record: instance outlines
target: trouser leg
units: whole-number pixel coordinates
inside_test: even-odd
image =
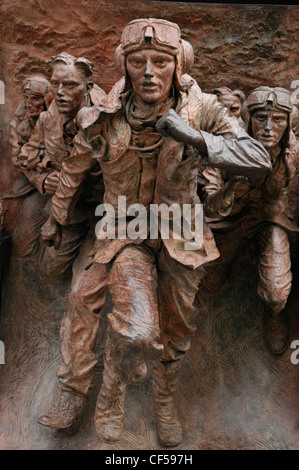
[[[80,252],[73,265],[73,275],[70,294],[62,322],[60,331],[61,353],[61,364],[57,374],[62,388],[79,394],[86,395],[91,385],[97,360],[96,349],[96,341],[102,315],[105,305],[107,293],[107,273],[106,266],[97,263],[93,264],[86,270],[90,260],[88,256],[93,247],[94,241],[94,232],[92,227],[87,237],[80,250]]]
[[[259,250],[259,275],[258,294],[265,303],[267,307],[267,312],[264,325],[266,341],[270,351],[274,354],[281,354],[287,349],[289,334],[287,322],[284,310],[291,288],[292,278],[290,252],[288,237],[287,232],[280,227],[274,225],[270,225],[262,229],[257,238]]]
[[[161,354],[163,347],[161,343],[158,313],[155,298],[155,266],[154,257],[145,247],[129,246],[118,254],[111,268],[108,283],[113,303],[113,310],[108,316],[109,326],[105,352],[103,380],[96,407],[95,422],[97,432],[101,439],[110,442],[118,440],[123,429],[124,417],[123,405],[124,401],[126,384],[130,382],[135,382],[145,377],[146,373],[146,361]]]
[[[17,198],[5,200],[4,206],[7,213],[6,222],[7,220],[6,229],[11,236],[12,242],[12,252],[15,257],[22,258],[33,257],[38,255],[40,256],[44,250],[44,246],[40,244],[39,240],[41,227],[47,218],[42,211],[48,200],[48,196],[42,196],[36,189],[34,191],[24,196]]]
[[[158,424],[157,428],[159,440],[162,445],[169,447],[178,446],[182,441],[182,430],[174,402],[175,388],[184,356],[190,346],[190,338],[195,329],[192,321],[195,311],[193,304],[201,280],[205,274],[204,267],[196,270],[189,269],[171,258],[163,246],[158,256],[158,286],[157,290],[160,319],[164,350],[161,360],[154,361],[153,368],[153,383],[154,401]]]
[[[106,265],[93,264],[88,270],[84,272],[78,287],[72,288],[62,323],[60,332],[61,348],[61,364],[57,375],[60,383],[63,389],[73,391],[86,396],[93,380],[95,367],[98,360],[96,349],[97,336],[103,311],[105,305],[107,289]]]
[[[159,318],[155,296],[156,282],[156,269],[154,256],[147,248],[131,245],[122,250],[113,263],[108,278],[108,285],[113,304],[113,311],[108,315],[109,329],[109,338],[113,338],[114,350],[114,357],[118,356],[118,361],[124,373],[128,375],[127,380],[131,382],[134,358],[138,357],[142,360],[154,358],[161,354],[163,347],[161,343]]]
[[[273,315],[277,315],[284,309],[291,289],[292,280],[290,250],[288,236],[286,231],[279,226],[271,225],[264,228],[260,233],[257,239],[259,250],[259,264],[258,268],[259,272],[258,294],[271,310]]]
[[[60,429],[72,426],[80,417],[84,408],[87,394],[93,380],[97,359],[96,348],[97,336],[101,319],[105,304],[107,289],[107,283],[106,266],[94,263],[86,272],[85,267],[88,263],[88,254],[92,246],[93,239],[89,236],[83,246],[73,266],[73,280],[67,305],[62,322],[60,334],[61,342],[61,363],[57,374],[59,383],[58,389],[46,414],[39,418],[39,422],[44,425]]]
[[[195,270],[189,268],[179,263],[170,257],[165,247],[162,248],[158,256],[158,262],[157,266],[158,276],[157,296],[164,350],[161,360],[167,362],[179,359],[190,347],[190,336],[195,330],[195,326],[191,323],[195,312],[193,303],[201,281],[205,274],[205,269],[201,267]]]

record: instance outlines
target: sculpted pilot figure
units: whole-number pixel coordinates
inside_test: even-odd
[[[49,63],[52,69],[52,74],[50,82],[54,98],[48,110],[40,114],[30,137],[29,142],[25,144],[15,158],[15,163],[22,171],[31,184],[35,186],[41,195],[48,199],[48,206],[51,201],[51,196],[55,193],[63,161],[71,152],[74,138],[78,131],[74,118],[82,107],[103,102],[106,98],[105,92],[91,82],[93,64],[85,58],[78,58],[66,53],[62,53],[50,59]],[[76,210],[69,226],[64,228],[63,241],[58,251],[42,245],[44,249],[41,255],[41,264],[44,275],[53,277],[64,276],[73,263],[87,231],[87,211],[82,200],[77,205]],[[36,238],[33,243],[38,243],[41,226],[46,219],[45,217],[36,231]],[[49,212],[46,205],[43,212]],[[40,212],[40,208],[36,206],[35,211]]]
[[[238,121],[241,127],[245,127],[241,115],[242,105],[245,100],[245,94],[240,90],[232,90],[229,88],[224,86],[213,90],[213,94],[217,96],[219,102],[223,104],[224,106],[228,108],[230,116],[234,116],[238,118]]]
[[[69,222],[78,193],[95,161],[100,162],[105,186],[104,202],[113,206],[117,218],[123,217],[124,213],[118,213],[118,196],[125,196],[127,206],[138,203],[149,209],[150,204],[189,204],[193,208],[200,203],[197,194],[197,178],[199,162],[253,177],[266,175],[271,169],[269,157],[263,146],[251,138],[239,127],[236,119],[229,117],[226,108],[219,104],[215,96],[202,93],[195,81],[187,74],[193,63],[193,47],[181,38],[179,26],[162,19],[138,19],[128,24],[123,31],[121,43],[115,54],[116,65],[124,76],[109,95],[108,105],[82,109],[76,119],[81,130],[75,139],[72,155],[64,162],[56,192],[52,200],[52,218],[48,225],[66,226]],[[206,264],[220,256],[211,231],[205,223],[202,244],[192,251],[185,251],[183,239],[133,239],[129,237],[101,240],[97,240],[90,255],[89,267],[85,272],[85,290],[91,284],[95,287],[96,265],[106,265],[108,272],[108,286],[113,302],[113,310],[108,316],[108,331],[105,349],[103,379],[96,406],[95,421],[97,433],[104,441],[113,442],[120,438],[124,423],[124,399],[127,384],[145,378],[148,360],[153,359],[153,387],[159,439],[163,446],[177,446],[182,440],[182,430],[173,400],[173,395],[184,355],[190,346],[190,335],[195,329],[191,322],[194,311],[193,303]],[[59,371],[60,386],[65,392],[59,393],[46,416],[48,425],[58,426],[59,407],[70,425],[77,419],[84,406],[88,383],[92,380],[91,368],[95,366],[87,350],[85,357],[81,356],[81,368],[75,371],[80,380],[71,382]],[[92,337],[97,333],[98,324],[93,315],[84,319]],[[74,330],[72,347],[80,342],[81,329],[76,329],[76,323],[69,321],[68,326]],[[80,387],[85,376],[84,386]]]
[[[14,212],[15,216],[7,228],[12,237],[13,251],[15,256],[21,257],[33,256],[37,254],[40,245],[38,240],[41,226],[45,222],[46,217],[41,210],[45,205],[47,201],[47,197],[43,197],[36,188],[33,181],[29,182],[24,169],[24,174],[21,172],[19,178],[16,179],[8,194],[5,195],[5,210]],[[14,117],[10,124],[10,138],[12,163],[21,171],[19,159],[18,158],[22,148],[29,140],[35,126],[40,113],[46,111],[51,103],[53,96],[50,90],[50,84],[46,78],[42,76],[36,75],[25,79],[22,84],[23,100],[17,109]]]
[[[220,278],[225,276],[226,266],[231,262],[238,251],[252,238],[256,243],[259,263],[258,268],[259,275],[258,294],[268,308],[264,326],[267,344],[272,354],[282,354],[288,345],[288,330],[284,310],[290,292],[292,278],[288,231],[299,231],[288,209],[288,187],[299,170],[298,143],[291,129],[297,120],[299,112],[292,102],[290,92],[282,88],[259,87],[252,92],[244,104],[242,116],[246,123],[249,134],[262,143],[271,156],[272,170],[270,174],[259,179],[249,179],[243,182],[227,173],[215,168],[206,168],[203,173],[205,180],[205,190],[208,196],[205,202],[205,212],[208,217],[215,218],[211,222],[221,258],[214,264],[219,264]],[[214,270],[215,266],[208,268]]]

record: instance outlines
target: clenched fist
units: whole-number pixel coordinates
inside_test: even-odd
[[[59,172],[57,171],[53,171],[47,176],[44,182],[44,189],[47,194],[55,194],[58,185],[59,179]]]
[[[159,119],[156,125],[156,128],[160,134],[166,137],[171,137],[178,142],[181,142],[192,145],[202,151],[204,151],[206,147],[204,141],[204,140],[199,132],[193,129],[172,109],[170,109]]]

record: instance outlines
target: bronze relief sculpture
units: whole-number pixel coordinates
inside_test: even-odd
[[[39,252],[40,248],[39,238],[41,225],[45,222],[46,217],[41,211],[47,202],[47,198],[43,197],[38,190],[26,171],[20,173],[18,177],[10,191],[6,196],[7,200],[6,205],[8,205],[7,210],[12,210],[12,205],[17,205],[17,216],[13,222],[13,227],[8,227],[8,230],[14,230],[14,235],[12,241],[13,251],[15,255],[22,258],[35,255]],[[14,117],[10,124],[10,132],[11,156],[12,164],[21,171],[19,157],[23,147],[30,139],[40,114],[48,109],[53,99],[50,82],[43,76],[32,76],[25,79],[22,84],[23,100],[17,109]],[[44,151],[41,147],[40,152]]]
[[[214,89],[213,92],[217,97],[220,103],[221,103],[228,108],[230,116],[234,116],[238,118],[238,121],[241,127],[244,127],[244,123],[241,117],[241,113],[242,105],[245,100],[245,94],[240,90],[232,90],[227,87],[219,87],[221,88]]]
[[[87,427],[101,450],[127,437],[132,417],[128,398],[148,387],[153,400],[158,441],[162,447],[176,447],[187,442],[190,417],[184,415],[177,399],[182,382],[193,370],[194,355],[206,347],[201,342],[201,317],[195,315],[200,297],[213,299],[229,279],[228,272],[234,269],[238,254],[253,240],[256,249],[258,286],[257,295],[265,305],[264,330],[266,356],[279,365],[293,335],[285,308],[292,285],[292,276],[289,234],[299,231],[290,209],[289,193],[298,173],[298,143],[292,130],[298,126],[298,112],[286,88],[259,86],[245,98],[236,78],[226,87],[219,81],[205,94],[195,80],[193,47],[185,39],[187,32],[171,21],[152,18],[132,20],[124,27],[114,56],[115,66],[123,77],[107,93],[92,82],[93,64],[80,54],[89,56],[89,46],[70,49],[77,57],[63,51],[48,61],[51,71],[49,78],[33,73],[22,84],[24,99],[11,123],[12,163],[20,174],[4,200],[4,213],[17,211],[19,217],[6,226],[12,234],[13,256],[23,264],[38,260],[42,276],[49,286],[66,285],[64,315],[55,324],[60,330],[60,354],[56,353],[52,377],[58,358],[56,390],[51,389],[32,417],[40,436],[52,436],[43,426],[74,433],[83,421],[83,434]],[[186,400],[193,394],[196,400],[208,373],[201,361],[200,375],[190,377],[199,389],[186,394]],[[87,420],[92,413],[96,434]],[[50,382],[41,377],[38,386],[44,387]],[[186,233],[184,207],[189,209]],[[163,224],[167,218],[169,233],[165,236]],[[152,229],[153,213],[157,221],[156,232]],[[54,433],[58,444],[62,433]],[[108,91],[107,82],[99,82]],[[100,370],[102,380],[96,386]],[[115,220],[111,230],[110,219]]]
[[[114,206],[118,218],[124,217],[118,211],[117,198],[125,195],[127,204],[138,203],[148,208],[152,204],[198,204],[197,175],[200,161],[252,177],[263,176],[271,170],[267,151],[240,128],[236,119],[230,119],[225,108],[218,104],[216,97],[202,93],[195,81],[187,73],[193,62],[193,51],[191,45],[182,40],[178,26],[165,20],[141,19],[132,22],[124,29],[120,46],[116,52],[116,63],[125,75],[108,96],[107,104],[90,108],[83,108],[76,118],[81,129],[75,139],[72,154],[64,162],[57,188],[52,200],[52,218],[49,223],[58,229],[47,237],[48,243],[55,239],[61,225],[66,227],[71,219],[80,188],[96,160],[100,163],[105,185],[104,201]],[[120,438],[124,423],[124,402],[126,386],[146,377],[148,360],[153,360],[153,392],[157,419],[159,440],[163,446],[176,446],[182,442],[182,431],[173,400],[175,386],[184,356],[190,345],[190,335],[195,331],[191,320],[194,313],[193,303],[206,264],[219,256],[211,231],[205,223],[202,247],[190,253],[176,239],[133,240],[128,237],[95,242],[83,281],[85,290],[92,285],[103,286],[103,271],[96,266],[107,266],[107,282],[114,308],[108,316],[108,330],[105,351],[103,380],[96,406],[95,423],[98,434],[104,441],[113,442]],[[91,383],[94,358],[86,349],[79,381],[71,380],[59,372],[60,386],[49,410],[39,421],[51,427],[63,428],[72,425],[83,411],[86,394]],[[93,316],[84,318],[94,338],[98,325]],[[71,329],[78,330],[74,315],[68,324]],[[237,157],[234,150],[237,145],[239,152]],[[82,341],[78,333],[75,341]]]
[[[27,179],[39,192],[42,197],[43,212],[47,215],[52,196],[56,191],[63,160],[68,157],[71,152],[73,139],[78,131],[74,118],[81,107],[90,105],[94,102],[98,103],[106,99],[106,94],[98,87],[91,82],[92,69],[93,65],[85,58],[76,58],[66,53],[62,53],[50,59],[49,63],[52,69],[51,88],[54,98],[47,111],[43,111],[38,117],[37,121],[28,141],[23,145],[18,153],[14,158],[13,163],[22,170]],[[88,223],[86,215],[87,211],[82,200],[77,205],[73,219],[64,232],[63,242],[58,251],[48,247],[40,242],[40,234],[43,222],[48,218],[44,216],[41,221],[33,223],[40,211],[40,207],[35,204],[33,206],[34,214],[27,224],[36,227],[36,233],[32,237],[31,243],[39,245],[40,258],[43,274],[49,277],[63,277],[71,267],[74,260],[86,235]]]
[[[224,173],[214,168],[204,169],[206,199],[205,204],[206,214],[214,219],[211,223],[220,253],[218,269],[223,272],[219,279],[223,282],[228,265],[232,262],[237,252],[251,239],[255,239],[259,258],[259,277],[258,294],[269,309],[265,319],[265,334],[269,349],[274,354],[282,354],[288,346],[288,331],[287,322],[283,311],[290,293],[292,276],[288,232],[297,232],[298,228],[288,208],[288,188],[298,172],[298,144],[292,130],[298,119],[299,111],[292,103],[290,92],[282,88],[259,87],[250,94],[243,107],[243,115],[249,134],[261,142],[270,154],[272,166],[272,172],[263,178],[243,180]]]

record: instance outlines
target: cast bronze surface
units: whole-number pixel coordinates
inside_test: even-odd
[[[263,335],[263,306],[256,294],[258,269],[254,248],[250,243],[236,258],[225,284],[211,294],[216,279],[207,278],[197,295],[195,325],[197,329],[177,382],[176,392],[166,396],[167,380],[163,382],[162,399],[160,388],[156,389],[156,418],[154,412],[151,367],[147,379],[141,384],[134,383],[147,373],[143,361],[136,361],[132,376],[133,384],[126,387],[124,428],[119,442],[109,444],[99,440],[94,423],[95,408],[103,371],[102,357],[112,306],[109,299],[104,316],[101,311],[105,295],[106,274],[89,261],[89,278],[82,275],[87,257],[93,247],[93,240],[90,231],[76,261],[70,302],[66,304],[71,281],[69,272],[64,279],[45,280],[38,259],[13,254],[9,267],[5,271],[0,337],[6,343],[6,364],[0,367],[0,447],[4,449],[23,448],[160,449],[157,432],[161,443],[175,445],[182,449],[298,448],[298,367],[290,363],[291,348],[276,358],[269,353]],[[113,54],[125,25],[135,18],[160,17],[162,2],[104,2],[73,3],[69,0],[61,7],[50,0],[45,0],[42,7],[33,0],[27,10],[16,2],[2,5],[4,24],[14,23],[14,28],[7,28],[3,41],[3,78],[9,100],[4,108],[0,107],[1,121],[4,125],[0,181],[1,195],[8,196],[20,174],[10,165],[7,126],[22,98],[20,85],[24,77],[43,72],[45,60],[63,48],[77,56],[85,56],[95,62],[95,81],[109,91],[117,79],[113,63]],[[247,93],[257,86],[263,85],[288,87],[299,72],[296,57],[299,13],[297,7],[255,6],[214,6],[163,2],[163,16],[180,25],[185,39],[192,43],[196,52],[192,75],[206,92],[223,85],[234,89],[241,88]],[[74,357],[80,361],[81,350],[64,351],[67,360],[59,374],[74,387],[78,386],[80,377],[85,391],[92,385],[79,432],[73,435],[53,431],[37,424],[38,417],[47,410],[56,389],[56,371],[61,358],[59,332],[64,308],[63,334],[66,341],[75,341],[77,329],[72,332],[68,324],[74,317],[87,336],[80,347],[88,346],[88,376],[75,375],[75,381],[69,373]],[[286,310],[290,325],[290,343],[299,336],[297,309],[298,276],[295,231],[290,236],[294,279]],[[5,225],[14,240],[27,238],[23,227],[17,223],[16,213],[30,214],[31,204],[20,209],[12,199],[6,199]],[[180,286],[169,281],[177,266],[173,258],[167,259],[165,250],[159,260],[161,269],[169,268],[160,293],[171,306],[168,295],[172,289],[180,299]],[[110,275],[109,282],[124,265],[130,271],[130,258],[138,254],[129,244]],[[131,139],[129,152],[136,152],[144,142],[137,129],[125,136]],[[113,257],[123,245],[93,251],[99,261]],[[216,258],[218,252],[208,228],[205,241],[209,259]],[[204,140],[191,132],[189,144],[196,144],[205,157],[209,136]],[[297,180],[294,176],[288,200],[290,209],[296,214]],[[160,188],[168,188],[164,181],[173,174],[168,162],[158,167],[161,175]],[[147,149],[156,151],[160,144],[156,131],[152,126]],[[148,27],[145,34],[163,46],[167,37]],[[123,109],[118,97],[124,83],[120,82],[114,93],[112,111]],[[126,371],[130,371],[129,362],[124,360],[115,375],[124,384]],[[153,166],[148,158],[142,158],[145,178],[151,180]],[[151,247],[141,254],[150,268],[152,256],[160,247]],[[178,197],[179,188],[172,188],[168,195],[157,190],[157,196]],[[136,125],[138,117],[129,107],[127,116]],[[172,116],[162,127],[171,134]],[[154,355],[159,355],[159,338],[155,337]],[[179,92],[185,92],[191,82],[187,78]],[[190,256],[190,266],[201,261],[197,256]],[[175,153],[180,145],[175,144],[164,148]],[[64,204],[59,209],[67,221],[68,212]],[[144,191],[140,194],[146,201],[151,191]],[[33,197],[35,207],[40,207],[35,191]],[[177,417],[181,421],[183,432],[182,445],[180,427]],[[146,282],[146,275],[133,282]],[[255,200],[259,197],[258,187],[253,196]],[[161,146],[170,137],[162,137]],[[189,148],[185,158],[193,155]],[[169,421],[173,427],[169,436]],[[215,102],[207,100],[207,107]],[[117,353],[113,361],[120,360]],[[86,161],[88,171],[92,166]],[[74,130],[68,127],[67,134]]]

